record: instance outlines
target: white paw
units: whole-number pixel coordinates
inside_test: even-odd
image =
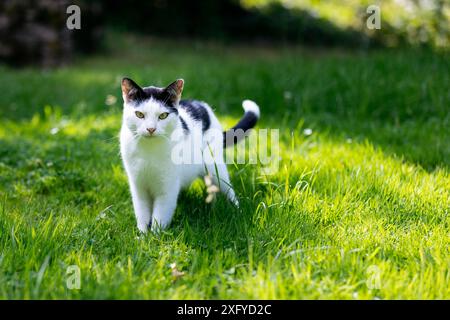
[[[138,223],[138,225],[137,226],[140,232],[145,234],[146,232],[147,234],[148,228],[148,224],[142,223]]]

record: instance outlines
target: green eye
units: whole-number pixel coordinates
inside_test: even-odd
[[[159,119],[162,120],[167,118],[168,117],[168,113],[167,112],[163,112],[165,113],[161,113],[159,116]]]
[[[136,111],[135,113],[138,118],[143,119],[144,118],[144,114],[142,112]]]

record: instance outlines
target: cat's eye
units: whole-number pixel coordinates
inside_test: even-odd
[[[163,112],[165,113],[161,113],[159,116],[159,119],[162,120],[167,118],[168,117],[168,113],[167,112]]]
[[[138,118],[143,119],[144,118],[144,114],[142,112],[138,111],[135,112],[135,113]]]

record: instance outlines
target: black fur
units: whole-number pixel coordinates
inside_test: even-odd
[[[204,132],[210,128],[211,121],[207,110],[204,103],[196,100],[181,100],[179,104],[179,107],[184,109],[194,120],[203,122],[202,123],[202,131]]]
[[[255,126],[258,120],[258,118],[256,114],[250,111],[251,112],[245,112],[244,116],[240,120],[235,126],[223,133],[223,142],[224,148],[231,145],[236,143],[244,138],[249,132],[249,130]]]
[[[128,100],[134,101],[138,104],[142,102],[151,98],[162,102],[167,108],[170,112],[179,113],[174,103],[174,95],[169,91],[164,88],[152,87],[148,87],[142,88],[132,80],[128,78],[124,78],[121,83],[125,83],[132,88],[128,91]]]
[[[179,118],[183,129],[185,132],[189,132],[189,129],[184,119],[180,116]]]
[[[148,99],[153,98],[154,100],[161,101],[170,111],[171,112],[178,113],[178,111],[173,102],[171,98],[171,95],[165,90],[161,88],[151,87],[145,87],[147,88],[143,88],[143,90],[145,94],[145,99]]]

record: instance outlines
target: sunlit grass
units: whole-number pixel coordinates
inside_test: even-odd
[[[274,50],[242,48],[226,51],[218,62],[216,47],[202,44],[202,51],[187,48],[173,52],[171,43],[142,44],[120,52],[122,57],[93,57],[61,70],[47,71],[1,69],[5,92],[0,101],[0,298],[170,298],[353,299],[449,299],[450,293],[449,210],[450,206],[448,85],[447,58],[428,52],[376,52],[368,54],[337,52],[316,54],[295,49]],[[233,124],[242,114],[240,100],[251,97],[261,105],[262,117],[259,128],[280,128],[281,161],[278,172],[266,176],[260,165],[230,165],[232,180],[241,202],[241,209],[236,209],[220,197],[211,205],[205,203],[206,193],[200,181],[181,196],[172,226],[161,235],[140,235],[136,228],[126,179],[120,162],[117,137],[121,116],[119,78],[128,74],[144,84],[163,83],[180,76],[186,79],[185,95],[211,102],[226,127]],[[68,290],[66,269],[75,264],[81,269],[81,289]],[[184,275],[175,277],[170,266],[173,262]],[[117,97],[117,102],[105,104],[109,94]]]

